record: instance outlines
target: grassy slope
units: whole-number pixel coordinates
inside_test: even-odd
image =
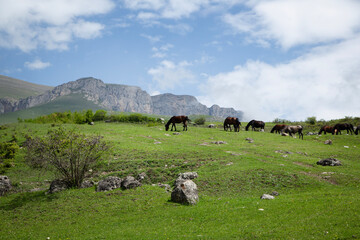
[[[90,101],[88,101],[78,94],[72,94],[70,95],[62,96],[51,102],[24,110],[3,114],[0,115],[0,124],[11,123],[17,122],[17,118],[26,119],[31,118],[35,118],[39,116],[46,115],[55,112],[76,111],[80,111],[90,109],[94,110],[103,109],[97,105]]]
[[[35,96],[53,88],[53,87],[42,85],[35,84],[2,75],[0,75],[0,98],[5,98],[5,97],[17,99],[24,98],[31,96]]]
[[[0,198],[0,236],[4,239],[82,239],[291,239],[341,239],[360,238],[360,203],[358,199],[360,174],[360,137],[352,135],[305,136],[303,140],[268,133],[254,132],[225,132],[219,129],[213,129],[189,127],[189,131],[176,135],[164,131],[163,126],[149,127],[145,125],[121,124],[97,124],[93,126],[83,125],[77,127],[80,131],[90,134],[102,134],[114,147],[114,151],[108,162],[95,171],[94,181],[101,179],[108,175],[124,176],[146,171],[151,179],[147,182],[171,182],[179,172],[194,171],[199,172],[199,178],[194,180],[198,184],[200,200],[197,206],[184,206],[170,202],[170,194],[159,188],[148,185],[133,190],[96,193],[93,188],[78,190],[70,190],[52,195],[45,195],[44,191],[13,194]],[[43,188],[48,187],[49,174],[41,174],[19,164],[7,173],[18,189],[28,190],[37,187]],[[18,137],[26,134],[41,135],[46,133],[50,125],[16,124],[1,132],[2,140],[8,140],[14,132]],[[343,167],[324,167],[316,165],[316,161],[327,157],[334,157],[342,161]],[[276,199],[267,201],[258,199],[264,193],[269,193],[275,190],[281,194]],[[333,139],[333,145],[323,145],[326,139]],[[210,142],[224,140],[227,144],[217,145]],[[254,138],[254,143],[245,142],[246,137]],[[73,124],[65,127],[74,128]],[[158,140],[162,144],[155,144]]]

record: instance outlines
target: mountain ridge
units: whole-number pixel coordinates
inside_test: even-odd
[[[93,102],[107,110],[130,112],[135,112],[151,114],[170,115],[207,115],[219,117],[234,116],[242,118],[243,112],[230,108],[222,108],[215,104],[209,108],[199,102],[194,96],[186,95],[177,95],[168,93],[151,96],[139,87],[117,84],[105,84],[102,80],[91,77],[80,78],[80,79],[59,85],[37,96],[31,96],[18,100],[4,98],[0,98],[0,113],[13,112],[26,109],[48,103],[62,96],[73,94],[82,94],[86,100]]]
[[[50,90],[54,87],[49,86],[36,84],[28,82],[18,79],[10,77],[4,75],[0,75],[0,98],[6,98],[10,99],[17,100],[31,96],[35,96],[43,93],[48,90]]]

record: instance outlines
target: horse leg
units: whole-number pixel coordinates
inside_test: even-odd
[[[183,124],[183,131],[185,131],[185,128],[187,132],[187,125],[185,121]]]

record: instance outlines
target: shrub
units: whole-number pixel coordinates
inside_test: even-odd
[[[70,131],[59,128],[54,130],[50,130],[46,136],[42,139],[38,137],[33,139],[27,139],[25,144],[27,151],[25,159],[30,166],[36,168],[41,168],[53,171],[67,182],[68,187],[80,187],[81,184],[88,170],[98,163],[103,155],[108,149],[107,144],[100,140],[103,138],[100,136],[87,136],[77,133],[73,130]]]
[[[86,111],[85,116],[85,122],[87,123],[91,123],[93,120],[94,115],[92,110],[90,109]]]
[[[104,110],[97,110],[94,115],[93,117],[93,121],[103,121],[105,120],[106,114],[107,112]]]
[[[15,153],[18,151],[19,147],[17,143],[15,142],[3,142],[1,143],[0,144],[0,174],[3,174],[6,170],[6,168],[10,168],[13,164],[14,159],[15,157]]]
[[[86,119],[85,115],[76,111],[73,114],[73,120],[75,124],[82,124],[86,123]]]
[[[206,120],[204,117],[200,117],[194,120],[194,122],[198,125],[204,125]]]
[[[273,121],[273,123],[283,123],[290,122],[290,121],[285,119],[275,118]]]
[[[314,116],[312,117],[308,117],[305,122],[311,125],[315,125],[316,123],[316,117]]]

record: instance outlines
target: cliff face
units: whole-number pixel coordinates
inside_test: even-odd
[[[198,102],[196,98],[192,96],[186,95],[175,95],[167,93],[168,94],[162,94],[151,97],[153,104],[153,114],[176,115],[190,115],[194,114],[203,115],[208,115],[209,111],[206,106]]]
[[[83,95],[85,99],[91,101],[105,109],[116,111],[133,112],[166,115],[208,115],[221,117],[232,116],[242,117],[242,112],[229,108],[222,108],[216,105],[209,108],[198,102],[194,96],[184,95],[162,94],[155,96],[151,96],[145,91],[138,87],[132,86],[113,84],[106,84],[99,79],[91,78],[83,78],[78,80],[66,83],[58,86],[49,91],[35,97],[24,98],[17,101],[4,98],[0,100],[0,113],[12,112],[25,109],[50,102],[61,96],[77,93]]]

